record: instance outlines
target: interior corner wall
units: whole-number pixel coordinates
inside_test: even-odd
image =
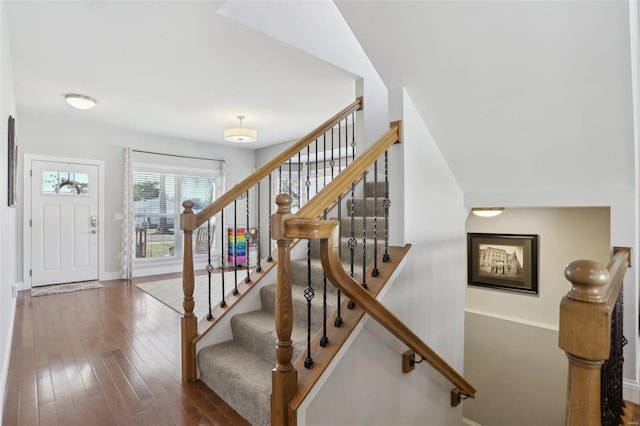
[[[607,265],[610,257],[610,225],[611,213],[609,207],[581,207],[555,208],[508,208],[499,216],[492,218],[480,218],[470,213],[466,228],[467,232],[509,234],[538,234],[538,295],[527,294],[469,286],[466,291],[465,342],[465,374],[479,391],[476,399],[464,401],[464,417],[482,425],[517,425],[563,424],[565,417],[567,361],[564,353],[558,346],[559,303],[570,288],[570,284],[563,276],[564,267],[575,259],[591,259]]]
[[[253,171],[255,158],[253,150],[203,142],[174,139],[162,136],[141,133],[100,124],[85,117],[93,111],[72,111],[56,116],[33,110],[21,111],[19,132],[21,170],[25,153],[61,157],[66,157],[105,161],[105,222],[102,227],[102,236],[105,240],[105,274],[114,278],[120,278],[121,220],[116,218],[116,214],[122,213],[123,148],[128,148],[159,153],[191,156],[226,160],[229,172],[227,184],[230,188]],[[17,219],[19,271],[22,271],[23,212],[22,207],[27,200],[20,199]],[[24,183],[20,172],[18,193],[23,195]]]
[[[6,7],[6,2],[0,2],[0,140],[4,149],[0,149],[0,311],[0,420],[2,417],[5,397],[8,393],[15,390],[7,389],[7,380],[16,302],[13,292],[13,288],[16,284],[17,268],[15,244],[17,238],[16,233],[16,207],[7,207],[8,159],[6,147],[9,114],[15,117],[17,123],[15,99],[14,95],[9,37],[7,26]]]

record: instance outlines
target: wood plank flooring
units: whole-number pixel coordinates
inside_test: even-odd
[[[623,419],[623,425],[635,426],[640,425],[640,406],[630,402],[626,401],[625,404],[626,404],[625,411],[625,415]]]
[[[2,425],[250,425],[202,383],[182,383],[180,352],[180,315],[126,281],[117,280],[104,283],[103,289],[36,297],[32,298],[27,290],[18,296],[5,404]]]

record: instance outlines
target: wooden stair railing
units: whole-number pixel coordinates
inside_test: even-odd
[[[292,346],[291,335],[293,324],[293,310],[291,290],[290,251],[290,243],[295,239],[321,239],[320,251],[322,263],[327,279],[331,282],[357,305],[387,329],[456,386],[452,391],[452,405],[456,405],[462,396],[474,397],[476,390],[458,373],[403,323],[379,302],[359,283],[344,270],[340,258],[338,246],[338,221],[318,219],[326,207],[342,194],[344,190],[360,179],[367,171],[391,146],[401,140],[401,122],[393,122],[389,131],[364,153],[360,156],[318,194],[294,215],[290,211],[291,197],[287,194],[279,194],[275,200],[279,210],[271,217],[272,237],[278,241],[279,264],[276,295],[276,329],[278,340],[276,347],[277,365],[272,372],[272,425],[296,425],[295,414],[291,412],[290,402],[296,393],[298,384],[297,373],[292,363]]]
[[[622,301],[623,279],[630,262],[630,249],[622,248],[614,248],[614,255],[607,268],[596,262],[588,260],[577,260],[569,264],[565,270],[565,277],[572,283],[572,288],[562,300],[560,306],[559,329],[559,347],[565,351],[569,362],[566,420],[566,425],[577,426],[614,425],[620,424],[623,413],[622,388],[622,348],[624,341],[622,334]]]
[[[181,338],[182,376],[185,381],[196,381],[196,343],[199,338],[198,329],[198,320],[194,313],[195,302],[193,296],[195,284],[195,278],[193,256],[193,231],[205,223],[239,198],[247,194],[249,190],[257,185],[297,154],[303,151],[336,126],[344,119],[355,112],[363,108],[363,100],[360,96],[356,101],[349,105],[278,155],[266,164],[226,192],[212,203],[197,213],[193,212],[194,203],[190,199],[183,202],[184,210],[180,218],[180,224],[184,234],[183,274],[184,308],[185,313],[181,320]],[[231,305],[224,307],[223,314],[227,312]]]

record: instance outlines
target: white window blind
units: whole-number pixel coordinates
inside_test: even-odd
[[[192,159],[145,153],[136,153],[138,158],[134,158],[132,178],[133,197],[133,209],[136,243],[136,262],[157,261],[181,259],[183,251],[183,235],[179,227],[179,219],[183,201],[188,199],[194,202],[194,212],[198,212],[215,200],[223,191],[223,161],[212,160]],[[196,239],[196,234],[206,232],[206,223],[205,230],[194,230],[194,254],[206,254],[208,247],[205,239],[203,248],[195,245],[203,243],[202,238]],[[212,218],[212,233],[216,218]],[[210,166],[202,169],[203,165]]]

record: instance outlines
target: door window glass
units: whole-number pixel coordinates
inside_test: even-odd
[[[85,195],[89,193],[89,177],[87,173],[64,171],[60,171],[44,170],[42,173],[42,194],[60,194]]]

